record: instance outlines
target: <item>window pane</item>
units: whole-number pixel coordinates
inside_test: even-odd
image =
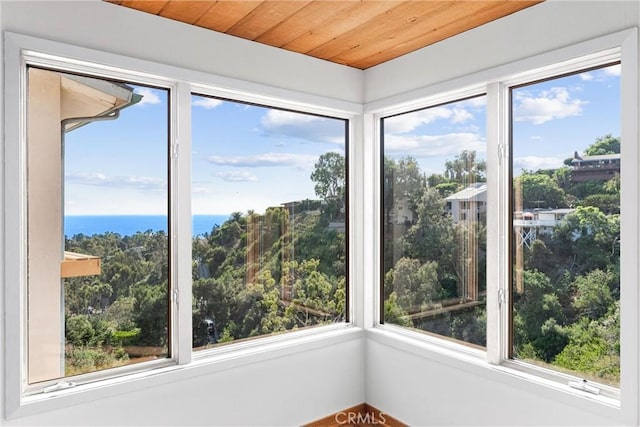
[[[347,277],[346,194],[346,121],[193,95],[192,100],[192,158],[193,256],[193,347],[199,350],[218,344],[317,325],[344,321]]]
[[[383,321],[409,327],[480,346],[486,346],[486,184],[485,95],[469,99],[390,117],[383,119],[383,272]]]
[[[118,83],[102,79],[34,68],[28,68],[28,173],[28,382],[33,383],[164,357],[168,355],[168,189],[168,119],[167,90]]]
[[[605,67],[512,89],[512,107],[513,238],[512,242],[513,296],[513,357],[590,379],[615,385],[619,384],[620,254],[620,81],[620,65]]]

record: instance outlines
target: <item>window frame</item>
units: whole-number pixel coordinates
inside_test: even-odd
[[[4,254],[5,270],[3,275],[6,284],[4,293],[5,331],[3,350],[5,375],[4,388],[5,417],[12,419],[119,394],[124,391],[143,390],[153,384],[169,383],[203,373],[232,368],[256,361],[280,357],[294,347],[301,351],[353,339],[361,334],[354,295],[360,291],[349,285],[345,316],[349,321],[271,336],[227,346],[194,358],[192,347],[191,302],[192,271],[191,264],[191,93],[204,93],[239,101],[257,103],[264,106],[344,119],[347,132],[346,149],[353,153],[354,140],[361,135],[355,130],[362,105],[224,77],[9,32],[4,32],[5,131],[4,176],[5,211],[4,215],[5,247],[12,249]],[[77,381],[77,385],[44,393],[40,382],[36,388],[26,385],[26,352],[27,312],[24,308],[26,301],[26,192],[26,77],[28,65],[58,71],[64,71],[169,89],[169,131],[167,148],[169,167],[168,187],[171,291],[170,358],[58,379],[50,383]],[[360,192],[354,172],[357,163],[351,155],[346,164],[347,199],[348,230],[356,226],[355,213],[363,208],[353,201],[353,193]],[[352,232],[347,239],[347,260],[354,260],[354,241]],[[353,261],[348,264],[348,276],[353,282],[356,270]]]
[[[638,74],[637,29],[633,28],[527,58],[365,105],[365,112],[372,116],[376,124],[376,182],[381,183],[382,165],[380,156],[382,143],[380,122],[383,118],[455,100],[474,90],[487,93],[487,209],[494,213],[487,218],[487,258],[497,261],[487,264],[487,352],[474,353],[473,364],[494,372],[501,372],[537,387],[549,387],[563,392],[571,402],[587,401],[585,406],[592,407],[593,403],[599,403],[596,411],[615,410],[607,415],[635,423],[638,391],[638,308],[640,304],[638,288],[638,264],[633,259],[640,241],[638,222],[640,207],[637,166],[622,170],[623,191],[627,198],[621,208],[622,214],[621,234],[635,237],[624,240],[622,248],[621,299],[621,369],[624,373],[619,389],[597,384],[602,393],[597,396],[568,387],[568,381],[579,378],[548,369],[509,359],[510,336],[509,320],[510,294],[508,237],[511,225],[509,188],[510,130],[509,91],[513,86],[620,61],[622,65],[621,86],[621,139],[627,141],[623,149],[627,163],[638,166],[640,159],[638,148]],[[443,354],[457,365],[461,361],[469,361],[470,351],[463,345],[394,325],[383,324],[382,280],[378,276],[376,286],[376,302],[373,306],[376,322],[372,331],[374,337],[397,336],[399,346],[407,339],[414,340],[428,352]],[[376,251],[377,271],[381,269],[382,257],[381,234],[377,235]],[[379,186],[373,203],[379,216],[382,211],[381,191]],[[377,232],[381,233],[381,219],[377,218]]]

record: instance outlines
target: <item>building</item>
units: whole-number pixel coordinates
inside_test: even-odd
[[[514,230],[519,238],[517,245],[519,247],[523,245],[530,247],[533,241],[537,239],[538,235],[552,234],[554,229],[567,215],[575,210],[571,208],[562,208],[560,209],[536,209],[528,211],[516,212],[513,221]]]
[[[2,404],[0,423],[7,426],[30,425],[66,426],[73,425],[300,425],[331,414],[338,414],[365,402],[411,425],[434,426],[443,425],[638,426],[640,404],[637,354],[640,310],[637,291],[631,290],[623,303],[623,351],[637,351],[635,360],[623,359],[621,404],[557,383],[536,380],[537,370],[526,373],[486,364],[502,356],[467,347],[462,350],[454,343],[444,346],[394,333],[393,328],[374,327],[376,305],[372,287],[375,279],[377,201],[375,167],[379,151],[372,137],[376,132],[373,117],[380,108],[397,104],[409,105],[456,81],[462,89],[456,94],[467,97],[477,72],[505,75],[521,71],[521,60],[533,61],[559,49],[572,48],[571,59],[566,52],[558,57],[569,62],[589,41],[600,40],[589,46],[598,52],[612,47],[599,38],[619,40],[615,34],[640,26],[638,1],[547,1],[366,70],[357,69],[249,42],[96,0],[86,1],[0,1],[0,24],[3,31],[26,35],[27,44],[78,59],[89,58],[96,63],[108,63],[116,55],[128,58],[120,65],[151,69],[158,75],[183,75],[185,69],[197,76],[196,81],[218,85],[228,97],[236,91],[252,91],[280,99],[292,99],[291,106],[320,104],[355,113],[353,188],[353,220],[355,238],[352,245],[353,327],[337,328],[296,340],[275,337],[265,347],[214,353],[211,361],[180,355],[180,367],[158,367],[151,375],[131,379],[126,375],[93,384],[88,390],[52,391],[45,396],[21,397],[19,388],[22,361],[11,346],[22,332],[15,320],[21,296],[16,290],[16,260],[23,244],[7,224],[15,214],[11,198],[17,191],[6,178],[19,166],[10,158],[11,126],[20,108],[12,102],[18,90],[11,77],[17,54],[14,37],[5,33],[3,80],[3,160],[1,293],[2,316],[0,320]],[[628,141],[637,141],[637,76],[631,83],[636,109],[624,113],[632,117],[622,132],[636,132]],[[500,161],[497,150],[489,155],[489,168]],[[500,312],[497,298],[486,314],[493,316]],[[176,295],[185,307],[191,305],[191,295]],[[629,59],[632,69],[638,69],[637,49]],[[638,168],[637,157],[629,157],[630,173]],[[165,2],[142,2],[160,10]],[[404,25],[425,25],[418,18]],[[381,38],[392,40],[392,34],[375,34]],[[624,277],[637,282],[637,273]]]
[[[451,215],[454,223],[463,222],[479,221],[481,214],[486,213],[487,191],[487,187],[486,183],[475,183],[470,185],[466,188],[445,198],[446,202],[445,211]]]
[[[621,154],[611,154],[588,156],[580,156],[575,151],[574,157],[571,161],[572,172],[571,177],[572,182],[580,182],[598,180],[606,181],[614,177],[615,175],[620,173],[621,158]]]

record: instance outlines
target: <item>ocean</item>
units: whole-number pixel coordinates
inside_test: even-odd
[[[82,216],[67,215],[64,220],[64,233],[68,238],[81,233],[88,236],[95,234],[102,234],[106,232],[114,232],[123,236],[132,235],[139,231],[142,232],[149,230],[156,231],[163,231],[167,232],[167,217],[160,215],[120,215],[108,216],[92,215]],[[222,225],[229,217],[229,215],[194,215],[192,218],[192,234],[195,236],[202,235],[211,231],[214,225]]]

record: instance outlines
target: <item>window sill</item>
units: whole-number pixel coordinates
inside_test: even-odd
[[[597,395],[572,388],[568,384],[566,375],[558,374],[553,379],[547,371],[545,376],[533,373],[536,369],[523,368],[516,362],[509,361],[502,365],[492,365],[486,359],[486,354],[482,351],[468,348],[461,344],[452,343],[427,336],[401,327],[390,325],[379,325],[366,330],[366,338],[373,341],[449,367],[481,377],[489,381],[502,383],[506,386],[515,388],[538,395],[545,395],[549,398],[594,414],[623,422],[620,401],[616,399],[602,395]]]
[[[135,373],[87,383],[55,392],[36,394],[22,398],[20,406],[13,411],[7,410],[6,419],[14,419],[37,414],[127,393],[143,391],[148,388],[185,380],[268,360],[314,350],[318,348],[360,339],[364,336],[362,329],[348,324],[337,324],[314,328],[310,330],[292,332],[272,337],[261,338],[236,345],[231,345],[194,354],[194,360],[189,364],[164,366]]]

